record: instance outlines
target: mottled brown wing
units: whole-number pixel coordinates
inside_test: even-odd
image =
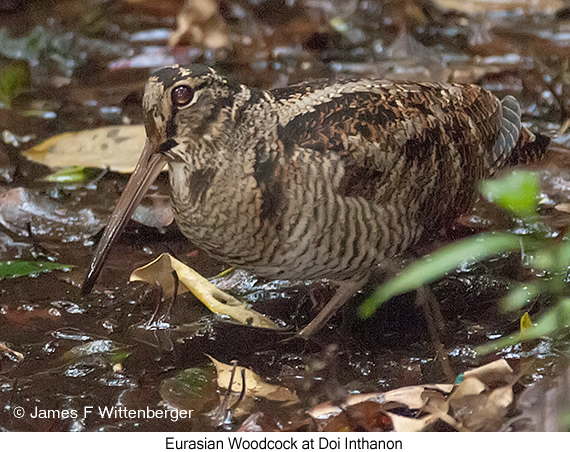
[[[279,136],[287,153],[295,147],[319,152],[332,151],[341,156],[345,167],[345,175],[337,190],[339,194],[346,196],[359,196],[378,203],[400,202],[410,199],[420,210],[428,212],[434,209],[459,211],[471,203],[475,182],[488,175],[492,160],[491,156],[501,125],[501,109],[499,99],[475,85],[413,84],[399,84],[387,81],[355,80],[328,85],[315,82],[271,91],[281,106]],[[435,193],[450,195],[448,199],[431,199]]]

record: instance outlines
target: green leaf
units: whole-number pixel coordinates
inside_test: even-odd
[[[15,63],[0,69],[0,102],[2,102],[6,108],[10,108],[12,102],[24,89],[28,84],[29,78],[27,65],[22,63]]]
[[[41,273],[49,272],[55,270],[62,270],[67,271],[74,267],[73,265],[68,265],[50,262],[30,261],[5,261],[0,263],[0,280],[25,276],[36,276]]]
[[[502,178],[494,180],[482,181],[480,190],[484,196],[494,203],[513,212],[520,217],[530,217],[536,214],[538,199],[540,192],[540,183],[538,174],[533,172],[525,171],[514,171]]]
[[[545,246],[542,248],[535,252],[531,257],[531,266],[536,269],[545,271],[550,272],[556,271],[557,267],[557,257],[555,252],[550,248]],[[546,245],[547,241],[542,244]]]
[[[506,311],[511,311],[522,308],[532,301],[541,291],[542,288],[539,283],[526,283],[519,285],[513,289],[511,289],[506,297],[502,301],[502,308]]]
[[[85,182],[86,178],[86,168],[82,166],[73,166],[65,168],[58,171],[43,178],[42,180],[49,182],[66,183],[72,184]]]
[[[175,375],[162,381],[160,385],[159,392],[164,402],[171,406],[181,409],[192,409],[198,412],[202,411],[205,406],[213,403],[219,403],[216,391],[217,387],[214,367],[208,367],[202,368],[194,367],[179,372]]]
[[[568,267],[570,267],[570,241],[566,239],[560,244],[558,251],[559,251],[558,258],[559,263],[558,271],[562,272],[567,271]]]
[[[435,281],[465,263],[478,261],[503,252],[520,249],[524,242],[525,248],[530,247],[531,240],[509,233],[498,233],[496,234],[484,234],[451,244],[411,264],[399,275],[391,279],[375,291],[360,307],[360,317],[369,318],[381,304],[395,296],[418,288],[425,284]]]
[[[131,352],[123,351],[118,351],[108,355],[109,361],[113,364],[122,364],[131,354]]]

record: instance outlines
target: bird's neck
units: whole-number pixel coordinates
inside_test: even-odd
[[[246,219],[255,216],[254,212],[257,207],[255,179],[253,177],[253,162],[248,160],[244,152],[236,151],[230,156],[222,156],[229,150],[221,149],[202,155],[197,154],[192,162],[175,161],[169,164],[169,170],[171,189],[171,201],[176,221],[182,233],[195,243],[215,255],[224,256],[229,237],[236,236],[238,229],[247,230],[251,225],[238,225]],[[235,225],[236,231],[231,230]]]

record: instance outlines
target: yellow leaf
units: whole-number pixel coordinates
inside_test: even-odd
[[[525,312],[521,318],[520,321],[520,331],[522,332],[532,327],[532,323],[529,315],[528,312]]]
[[[184,293],[189,290],[209,309],[216,314],[228,316],[242,324],[261,328],[278,329],[278,325],[262,314],[250,309],[248,305],[236,299],[217,288],[205,278],[194,270],[176,259],[167,253],[164,253],[148,264],[133,271],[130,277],[130,281],[143,281],[152,284],[159,283],[166,298],[174,295],[175,281],[171,272],[175,271],[178,277],[179,283],[178,293]]]
[[[112,171],[123,173],[131,173],[134,169],[144,146],[146,137],[144,126],[140,125],[130,125],[128,126],[113,126],[75,132],[64,133],[50,138],[35,146],[23,152],[24,156],[34,161],[55,168],[77,166],[103,169],[108,168]]]

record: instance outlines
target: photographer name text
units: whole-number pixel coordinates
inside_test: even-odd
[[[169,419],[174,422],[176,422],[181,419],[191,419],[194,410],[163,409],[147,407],[142,409],[135,409],[118,406],[84,406],[82,410],[72,409],[42,409],[35,407],[27,415],[32,419],[69,419],[86,418],[90,416],[98,416],[104,419]],[[24,416],[21,407],[18,411],[14,410],[14,416],[21,418]]]

